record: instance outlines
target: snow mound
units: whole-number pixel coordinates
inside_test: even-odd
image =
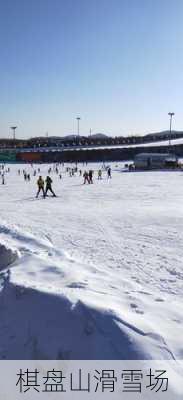
[[[14,263],[17,259],[18,257],[18,253],[17,251],[7,247],[3,244],[0,244],[0,271],[1,271],[6,268],[10,265]]]

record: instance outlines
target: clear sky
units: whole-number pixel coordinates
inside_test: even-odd
[[[0,137],[11,136],[10,125],[18,125],[17,136],[26,137],[49,134],[62,136],[67,133],[71,134],[77,131],[76,117],[81,116],[80,134],[89,134],[90,127],[93,133],[99,132],[114,135],[141,134],[168,129],[169,124],[168,111],[176,112],[172,128],[183,131],[183,0],[0,0]]]

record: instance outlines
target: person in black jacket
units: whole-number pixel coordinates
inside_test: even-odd
[[[111,179],[111,169],[110,166],[107,170],[107,177]]]
[[[48,176],[47,176],[45,181],[46,183],[46,187],[44,197],[46,197],[48,191],[50,191],[53,195],[53,197],[57,197],[56,196],[52,188],[52,179]]]
[[[89,179],[89,183],[92,184],[93,184],[93,171],[91,170],[89,170],[89,175],[88,173]]]

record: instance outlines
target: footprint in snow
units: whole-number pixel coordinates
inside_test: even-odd
[[[160,298],[156,298],[155,301],[158,302],[164,302],[164,299]]]
[[[172,321],[178,323],[176,324],[181,324],[182,322],[178,319],[172,319]]]
[[[81,282],[74,282],[66,286],[69,288],[84,289],[86,286],[87,285]]]
[[[141,315],[145,313],[143,311],[138,309],[138,305],[134,303],[131,303],[130,305],[133,310],[138,314],[142,314]]]
[[[147,295],[151,296],[151,293],[144,291],[138,291],[139,294]]]
[[[138,308],[137,304],[133,303],[130,304],[131,308],[136,309]]]

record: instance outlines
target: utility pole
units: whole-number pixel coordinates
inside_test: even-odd
[[[169,137],[169,146],[171,146],[171,139],[172,125],[172,117],[176,114],[173,112],[169,112],[168,114],[170,117],[170,122]]]
[[[78,139],[80,135],[80,122],[81,118],[79,117],[75,118],[77,119],[77,129]]]
[[[17,126],[12,126],[11,128],[13,132],[13,140],[17,139],[16,138],[15,132],[17,128]]]

